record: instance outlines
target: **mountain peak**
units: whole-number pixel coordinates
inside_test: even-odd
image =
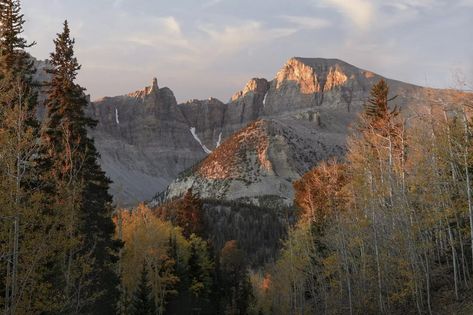
[[[130,93],[125,96],[127,96],[135,98],[144,98],[144,97],[154,93],[157,93],[159,90],[158,81],[156,77],[154,77],[150,86],[146,86],[146,87],[140,90],[133,92]]]
[[[231,101],[235,101],[248,94],[252,92],[258,94],[266,94],[266,93],[269,88],[269,83],[266,79],[262,78],[252,78],[246,85],[244,89],[238,92],[232,96]]]
[[[291,57],[288,62],[295,60],[299,62],[303,63],[309,66],[313,66],[315,67],[323,65],[330,66],[338,65],[343,66],[356,67],[340,59],[334,58],[321,58],[295,57]]]
[[[344,84],[357,73],[361,73],[361,70],[345,62],[338,59],[308,58],[294,57],[288,61],[278,73],[276,77],[277,87],[281,86],[288,81],[293,81],[298,83],[302,93],[307,94],[329,91],[336,87]]]
[[[153,78],[153,79],[151,88],[150,93],[154,91],[158,91],[159,90],[158,81],[156,77]]]

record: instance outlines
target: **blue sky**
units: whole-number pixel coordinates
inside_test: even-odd
[[[128,93],[149,84],[156,75],[161,86],[168,86],[174,91],[179,101],[195,98],[204,99],[212,96],[226,101],[252,77],[272,79],[285,62],[292,56],[337,58],[388,77],[418,84],[439,87],[455,87],[452,73],[461,73],[469,83],[473,81],[473,0],[205,0],[22,0],[26,20],[25,36],[39,43],[31,51],[37,58],[46,59],[53,48],[52,41],[65,18],[69,20],[73,35],[76,39],[76,52],[82,67],[79,79],[94,99]]]

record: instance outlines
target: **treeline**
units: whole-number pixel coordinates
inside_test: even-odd
[[[303,210],[298,223],[291,231],[277,262],[260,275],[255,275],[253,280],[260,311],[265,314],[437,314],[442,312],[443,303],[459,301],[472,285],[473,259],[473,204],[471,183],[473,172],[472,102],[460,97],[453,106],[434,101],[430,107],[419,108],[417,113],[405,114],[390,104],[395,101],[388,98],[389,88],[383,80],[372,88],[371,96],[350,136],[346,161],[333,161],[319,165],[295,183],[296,195],[295,202]]]
[[[29,43],[22,37],[24,22],[19,0],[0,0],[0,7],[0,307],[4,314],[116,314],[116,306],[119,300],[119,279],[116,265],[121,242],[114,240],[114,225],[112,219],[112,198],[108,192],[109,182],[98,163],[98,155],[92,139],[87,136],[87,130],[94,127],[96,122],[86,117],[84,111],[88,103],[84,89],[74,82],[80,67],[74,55],[74,41],[71,37],[67,21],[61,33],[54,39],[55,49],[51,54],[49,73],[51,81],[47,83],[34,81],[34,61],[27,51],[34,43]],[[47,117],[41,122],[37,120],[37,110],[41,105],[47,108]],[[47,94],[44,104],[38,103],[38,93],[41,89]]]
[[[142,204],[131,211],[127,210],[120,211],[115,217],[118,238],[123,240],[125,245],[120,254],[120,269],[122,298],[119,305],[118,314],[146,315],[163,314],[183,315],[192,314],[247,314],[254,302],[246,254],[239,246],[236,240],[227,241],[222,248],[217,249],[206,238],[204,229],[202,201],[189,191],[183,198],[175,200],[156,209],[150,209]]]
[[[237,201],[229,201],[202,199],[203,207],[203,218],[206,236],[216,250],[221,249],[228,240],[237,240],[241,249],[245,252],[249,265],[255,269],[275,261],[281,248],[282,240],[287,238],[287,234],[289,227],[295,223],[296,217],[296,209],[276,209],[271,207],[257,206]]]
[[[281,247],[281,240],[285,239],[290,225],[294,224],[297,218],[297,211],[296,207],[279,209],[264,204],[257,206],[245,200],[219,200],[199,197],[190,190],[184,196],[168,201],[164,201],[159,205],[154,205],[153,211],[161,218],[170,221],[175,225],[182,225],[182,219],[178,219],[180,209],[184,208],[193,209],[193,218],[199,218],[199,223],[190,224],[199,228],[193,232],[199,232],[211,245],[214,251],[218,251],[222,249],[227,241],[237,240],[240,248],[244,251],[247,257],[247,263],[253,268],[258,268],[268,263],[274,262]],[[197,206],[188,208],[192,203]]]

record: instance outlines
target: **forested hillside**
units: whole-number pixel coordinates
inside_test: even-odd
[[[171,91],[156,84],[134,95],[107,99],[92,105],[84,87],[76,83],[81,67],[75,55],[75,42],[67,20],[53,42],[54,48],[40,76],[29,50],[34,44],[23,36],[25,21],[19,0],[0,0],[0,309],[5,315],[56,314],[182,315],[425,314],[472,314],[473,302],[473,94],[465,91],[425,89],[380,77],[337,60],[292,58],[272,82],[255,78],[226,105],[213,99],[178,105]],[[130,208],[117,207],[109,190],[111,182],[102,168],[103,162],[92,135],[101,135],[110,159],[120,164],[108,164],[118,178],[145,173],[154,165],[166,165],[174,169],[154,169],[151,177],[128,190],[128,198],[164,174],[167,180],[176,180],[161,197]],[[122,164],[135,153],[130,144],[124,159],[113,160],[123,147],[112,147],[119,142],[121,136],[142,147],[154,139],[150,151],[141,152],[150,163],[130,166]],[[131,117],[137,111],[148,119],[121,123],[116,101],[124,101],[119,109]],[[207,127],[202,141],[190,123]],[[113,123],[98,128],[93,114]],[[204,158],[177,178],[172,177],[200,158]],[[193,121],[204,107],[206,122]],[[390,89],[394,86],[405,94],[397,98]],[[136,142],[134,129],[144,136]],[[313,108],[326,104],[325,112]],[[209,150],[204,141],[216,144]],[[223,129],[224,117],[231,122]],[[151,184],[146,193],[157,191]],[[351,105],[357,105],[361,110],[358,114]],[[349,128],[347,146],[343,142]],[[127,106],[132,102],[139,110]]]

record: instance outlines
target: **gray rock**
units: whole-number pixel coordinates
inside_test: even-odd
[[[91,104],[89,112],[91,116],[99,121],[97,128],[91,131],[101,155],[102,166],[113,182],[112,191],[116,198],[117,203],[124,205],[134,204],[150,198],[154,194],[172,181],[178,173],[192,165],[206,155],[200,146],[193,138],[189,128],[188,122],[178,106],[175,98],[171,90],[167,88],[159,89],[155,79],[153,85],[143,90],[119,97],[105,98]]]

